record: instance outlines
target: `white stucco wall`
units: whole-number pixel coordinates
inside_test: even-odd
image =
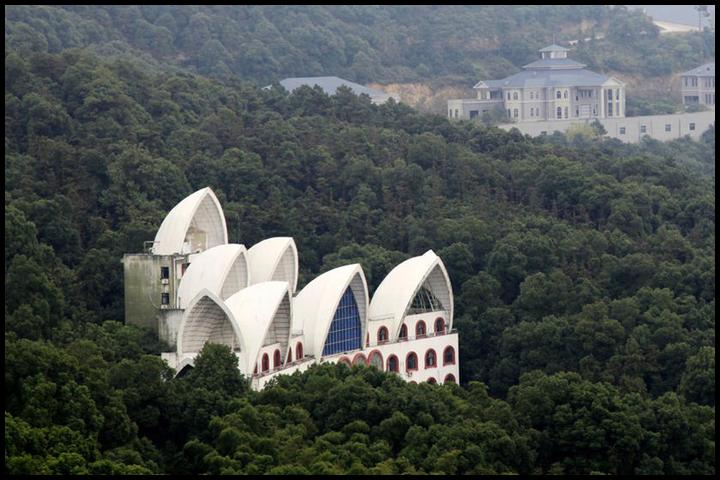
[[[698,139],[709,127],[715,123],[715,111],[664,115],[597,119],[607,131],[607,136],[621,140],[627,143],[638,143],[644,134],[661,141],[673,140],[688,135],[694,139]],[[550,135],[556,131],[565,132],[571,125],[592,123],[595,119],[570,119],[566,120],[513,124],[503,124],[498,127],[508,131],[515,127],[522,133],[535,137],[544,134]],[[645,124],[647,133],[641,133],[641,128]],[[695,124],[695,130],[690,130],[691,123]],[[670,132],[666,131],[666,125],[670,125]],[[624,126],[625,134],[620,132]]]

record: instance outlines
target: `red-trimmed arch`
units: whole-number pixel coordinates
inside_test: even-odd
[[[416,338],[421,338],[426,336],[427,334],[427,328],[426,323],[422,320],[418,320],[415,327]]]
[[[384,360],[382,354],[379,350],[375,349],[370,352],[367,357],[367,365],[369,366],[373,366],[378,369],[382,371],[383,370]],[[379,358],[379,366],[372,363],[373,359],[374,358]]]
[[[419,366],[418,365],[418,358],[416,353],[415,352],[411,352],[406,355],[406,361],[405,363],[406,367],[406,371],[414,371],[418,370]],[[414,366],[411,367],[411,362]]]
[[[393,354],[388,357],[387,362],[387,371],[398,372],[399,372],[399,360],[397,356]],[[394,361],[394,367],[390,364],[393,359]]]
[[[377,334],[377,343],[379,344],[383,344],[388,342],[389,340],[389,334],[388,329],[384,326],[382,326],[378,329]]]
[[[360,359],[363,365],[367,365],[367,357],[362,353],[358,353],[353,357],[352,364],[353,365],[357,365],[362,364],[357,360]]]
[[[424,361],[425,369],[434,368],[438,367],[437,355],[434,349],[430,348],[425,353],[424,357]]]
[[[273,368],[276,369],[281,367],[281,353],[279,349],[274,350],[273,359]]]
[[[456,364],[455,354],[455,350],[453,346],[448,346],[444,349],[443,354],[443,365],[452,365]]]

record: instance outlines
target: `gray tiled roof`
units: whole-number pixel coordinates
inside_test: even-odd
[[[560,46],[556,44],[552,44],[539,50],[539,52],[543,52],[562,51],[570,51],[567,48]]]
[[[502,87],[504,80],[485,80],[481,82],[484,83],[487,87],[492,88],[498,88]],[[479,88],[477,87],[480,82],[477,83],[474,88]]]
[[[565,58],[558,58],[554,59],[543,59],[537,60],[522,67],[528,69],[576,69],[584,67],[586,65],[578,62],[571,59]]]
[[[514,74],[500,81],[500,87],[509,88],[542,87],[559,86],[600,86],[611,78],[610,77],[583,69],[574,69],[570,70],[528,70]]]
[[[365,93],[371,97],[388,96],[385,92],[369,88],[362,85],[333,76],[325,77],[301,77],[285,78],[279,82],[284,88],[290,92],[301,86],[306,85],[312,87],[316,85],[320,86],[328,95],[334,95],[339,87],[344,85],[349,88],[357,95]]]
[[[683,76],[715,76],[715,63],[711,62],[681,74]]]

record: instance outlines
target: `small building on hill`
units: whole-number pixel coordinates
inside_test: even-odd
[[[681,90],[683,105],[687,106],[696,105],[703,105],[714,110],[715,106],[715,63],[711,62],[681,74]]]
[[[370,88],[335,76],[321,76],[319,77],[297,77],[285,78],[279,82],[285,89],[291,92],[302,86],[306,86],[313,87],[317,85],[328,95],[335,95],[339,87],[344,86],[349,88],[354,94],[358,95],[365,94],[369,96],[374,104],[382,104],[393,98],[396,102],[400,101],[399,95],[391,94],[379,90]],[[269,88],[272,86],[268,86],[264,88]]]

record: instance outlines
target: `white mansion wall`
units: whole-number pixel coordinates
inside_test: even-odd
[[[619,139],[627,143],[638,143],[643,136],[647,135],[654,139],[662,141],[677,139],[689,134],[692,139],[698,139],[709,127],[715,123],[715,111],[665,115],[597,119],[607,131],[607,136]],[[516,127],[520,132],[534,137],[544,134],[550,135],[556,131],[564,132],[573,124],[591,124],[595,119],[571,119],[540,122],[498,125],[498,127],[508,131]],[[641,132],[641,126],[645,126],[645,133]],[[626,130],[621,134],[623,128]]]

